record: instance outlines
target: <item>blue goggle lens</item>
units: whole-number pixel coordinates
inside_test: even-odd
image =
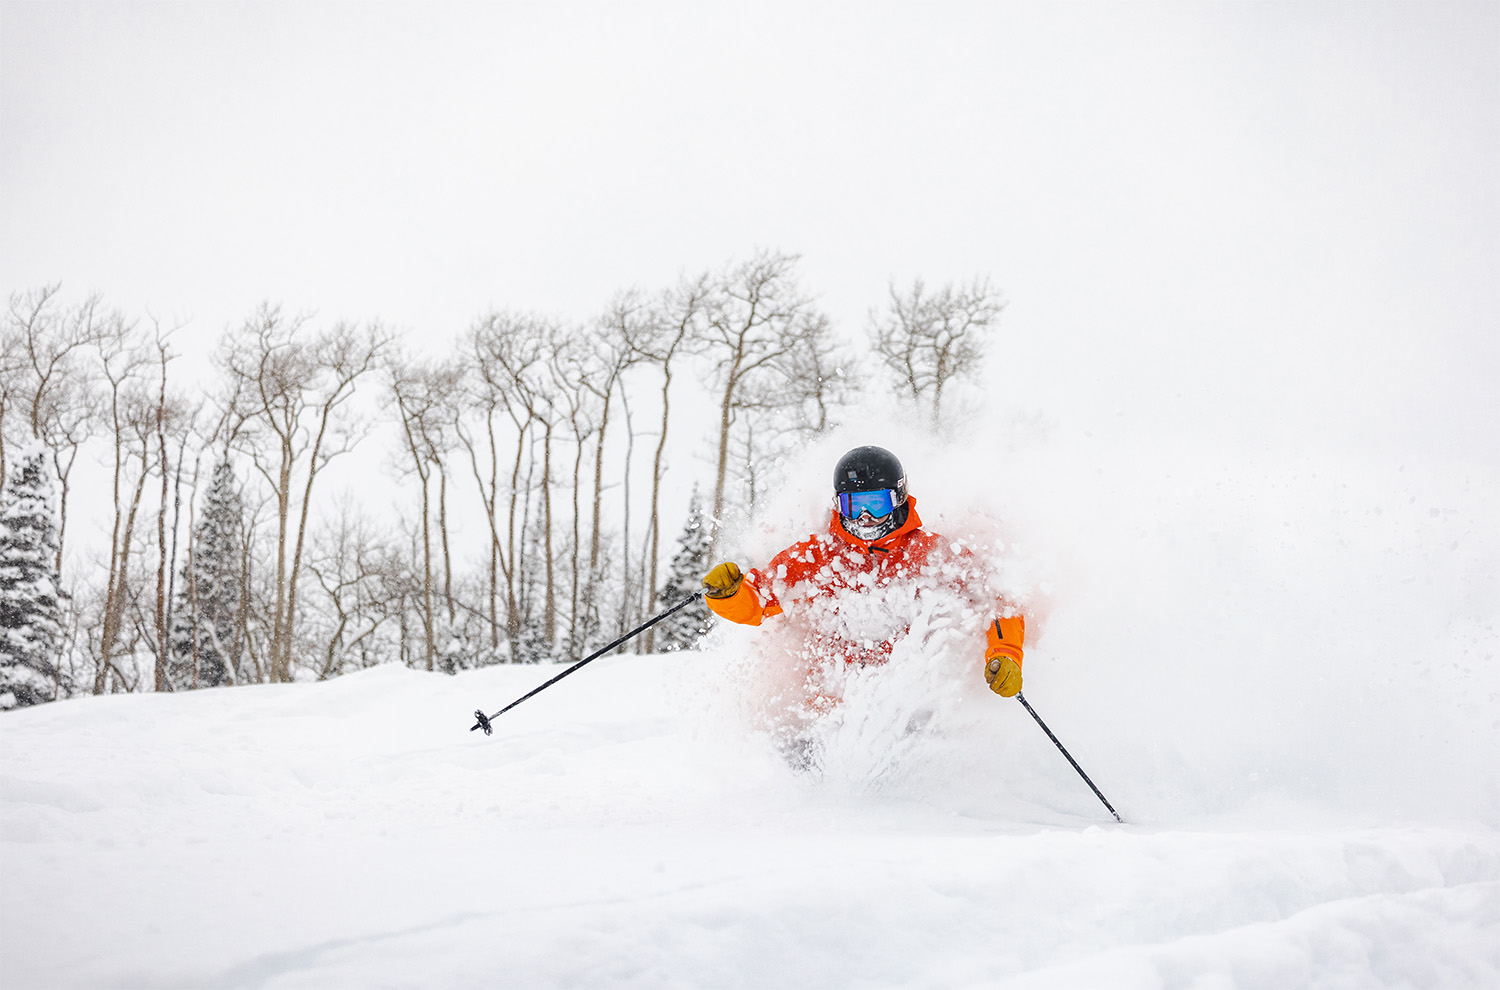
[[[871,516],[878,519],[888,515],[894,510],[896,503],[896,494],[894,489],[882,489],[878,490],[846,493],[838,494],[840,511],[843,516],[853,519],[868,511]]]

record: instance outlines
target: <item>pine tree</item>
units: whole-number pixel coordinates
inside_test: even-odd
[[[0,711],[55,700],[61,686],[58,663],[63,643],[61,595],[57,570],[58,535],[53,484],[47,452],[37,446],[22,454],[18,468],[10,473],[0,497]]]
[[[227,457],[216,467],[205,501],[202,517],[195,527],[189,557],[183,567],[173,613],[169,667],[169,675],[174,691],[233,684],[243,650],[242,633],[241,543],[243,508],[230,462]]]
[[[708,568],[711,545],[711,531],[703,512],[702,500],[695,484],[690,500],[687,520],[679,540],[679,550],[673,557],[670,572],[657,597],[659,607],[667,608],[677,604],[700,589],[702,576]],[[657,652],[667,652],[693,648],[709,628],[709,610],[701,599],[664,619],[658,627]]]

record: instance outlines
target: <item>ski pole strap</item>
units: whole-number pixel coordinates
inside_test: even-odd
[[[583,659],[572,665],[491,715],[486,716],[481,709],[475,712],[476,722],[469,730],[481,729],[489,736],[492,732],[492,721],[511,709],[600,657],[633,638],[652,626],[703,597],[703,592],[699,591],[670,608],[654,617]]]
[[[1048,727],[1045,723],[1025,699],[1023,693],[1018,692],[1016,696],[1026,710],[1042,729],[1053,743],[1117,821],[1123,824],[1123,819]]]

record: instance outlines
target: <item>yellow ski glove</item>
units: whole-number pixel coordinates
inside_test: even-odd
[[[1006,656],[998,656],[990,659],[985,667],[985,678],[991,689],[1002,697],[1012,697],[1021,691],[1022,684],[1022,675],[1020,667],[1013,658]]]
[[[1025,634],[1025,621],[1022,616],[996,618],[988,630],[984,673],[986,681],[994,692],[1005,698],[1014,697],[1022,688],[1021,664]]]
[[[743,574],[734,562],[725,562],[717,565],[704,577],[702,582],[707,597],[718,599],[729,598],[737,593],[743,580]]]

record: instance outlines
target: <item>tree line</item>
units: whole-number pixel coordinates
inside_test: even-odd
[[[621,291],[596,317],[578,324],[514,310],[483,313],[438,356],[419,352],[386,325],[319,322],[268,302],[220,336],[208,385],[184,381],[172,328],[123,314],[95,296],[69,303],[56,284],[10,294],[0,357],[0,709],[76,695],[322,679],[384,662],[446,672],[501,662],[538,662],[578,655],[692,593],[725,523],[753,512],[767,462],[835,426],[857,389],[886,385],[932,421],[941,420],[945,388],[977,370],[1003,304],[984,278],[931,290],[920,281],[890,289],[858,340],[842,337],[799,281],[796,255],[763,252],[655,291]],[[394,526],[376,517],[366,501],[327,493],[335,463],[371,443],[383,451],[382,475],[409,503]],[[661,532],[669,439],[681,434],[711,452],[671,548]],[[705,628],[706,612],[687,608],[636,642],[642,652],[690,648]],[[105,479],[103,531],[74,534],[80,457]],[[684,421],[679,408],[685,382],[714,413]]]

